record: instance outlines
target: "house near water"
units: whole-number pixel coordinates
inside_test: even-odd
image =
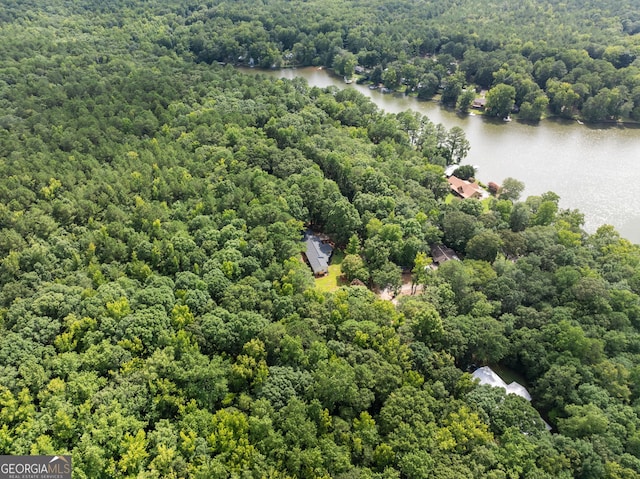
[[[482,189],[478,183],[465,180],[463,180],[455,176],[450,176],[447,180],[450,186],[451,192],[463,199],[473,198],[478,199],[482,199],[489,195],[486,191]]]

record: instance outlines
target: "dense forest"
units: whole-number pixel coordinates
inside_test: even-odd
[[[320,65],[333,68],[341,75],[352,76],[357,66],[366,69],[365,79],[374,83],[383,83],[387,88],[416,94],[421,98],[430,98],[437,94],[442,102],[466,111],[473,100],[473,90],[487,90],[487,114],[504,117],[514,110],[521,119],[535,121],[548,114],[571,118],[578,115],[586,121],[640,120],[640,66],[636,60],[640,55],[640,4],[639,0],[607,1],[521,1],[498,0],[489,3],[478,0],[409,1],[405,0],[329,1],[272,1],[258,3],[243,0],[231,2],[211,2],[174,10],[175,23],[155,40],[166,47],[192,53],[198,61],[253,64],[266,68],[285,66]]]
[[[14,0],[0,7],[0,454],[72,454],[74,478],[492,478],[634,478],[640,476],[640,250],[605,224],[593,235],[583,232],[580,212],[560,209],[555,193],[521,199],[522,184],[509,178],[497,198],[451,201],[443,166],[461,161],[469,147],[460,129],[446,130],[415,113],[386,114],[355,91],[311,88],[302,81],[269,80],[217,64],[213,47],[264,48],[283,60],[305,38],[384,55],[370,63],[412,60],[406,52],[445,54],[448,43],[461,44],[463,61],[471,55],[515,55],[533,64],[568,53],[561,46],[571,44],[586,63],[614,72],[605,89],[631,92],[634,63],[611,65],[607,48],[633,48],[638,19],[631,2],[596,6],[554,2],[486,3],[487,21],[454,22],[479,11],[475,2],[301,2],[264,2],[265,16],[239,2],[201,4],[178,0],[118,1]],[[321,291],[302,257],[302,231],[309,226],[330,236],[343,254],[344,287]],[[523,375],[534,401],[474,382],[468,370],[484,364],[505,366]],[[387,302],[374,293],[381,288],[399,289],[402,270],[411,272],[418,293]],[[451,246],[464,259],[429,268],[431,244]],[[547,16],[550,36],[527,23],[517,21],[527,7]],[[328,50],[314,45],[309,63],[333,63]],[[514,50],[519,34],[532,36],[532,46]],[[416,30],[391,34],[411,19]],[[591,45],[596,53],[582,57],[579,49]],[[356,39],[389,43],[357,46]],[[466,30],[482,26],[482,36]]]

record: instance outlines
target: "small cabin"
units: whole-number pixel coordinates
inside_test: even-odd
[[[475,98],[472,103],[472,108],[482,110],[486,107],[486,98]]]

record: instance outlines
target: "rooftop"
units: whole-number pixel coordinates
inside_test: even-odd
[[[514,394],[522,397],[531,402],[531,396],[525,387],[515,381],[509,384],[504,381],[488,366],[483,367],[479,368],[472,374],[474,378],[478,378],[481,384],[486,384],[495,387],[500,387],[506,390],[507,394]]]
[[[310,230],[306,230],[304,234],[304,241],[306,244],[306,248],[305,255],[314,275],[322,275],[328,273],[329,262],[333,249],[329,244],[323,242],[320,236],[316,235]]]
[[[475,370],[472,375],[475,378],[479,379],[480,384],[495,387],[499,387],[505,390],[507,394],[513,394],[522,397],[528,401],[532,400],[531,396],[526,388],[522,385],[515,381],[508,384],[495,372],[489,367],[489,366],[485,366]],[[548,431],[552,431],[552,428],[542,417],[541,419]]]
[[[448,247],[441,244],[434,244],[431,248],[431,254],[434,263],[439,264],[449,260],[459,260],[459,258],[454,250]]]
[[[463,180],[455,176],[451,176],[446,180],[449,182],[451,190],[457,195],[463,198],[463,199],[474,198],[480,199],[486,196],[486,192],[476,183],[472,183],[466,180]]]

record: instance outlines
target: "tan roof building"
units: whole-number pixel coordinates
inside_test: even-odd
[[[450,176],[448,180],[450,187],[453,193],[460,197],[464,199],[472,198],[481,199],[485,194],[483,189],[476,183],[472,183],[466,180],[463,180],[454,176]]]
[[[486,106],[486,98],[482,97],[483,98],[478,98],[474,99],[472,104],[472,108],[479,109],[484,109]]]

